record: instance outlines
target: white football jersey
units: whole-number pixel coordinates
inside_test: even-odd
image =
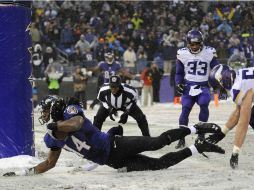
[[[249,67],[251,68],[246,68],[238,70],[236,77],[236,79],[232,87],[231,91],[231,95],[233,100],[237,105],[241,105],[243,99],[246,93],[249,89],[252,89],[254,92],[254,67]]]
[[[208,77],[211,69],[210,67],[210,63],[214,57],[217,57],[216,50],[213,48],[208,46],[204,46],[201,52],[194,54],[191,53],[188,48],[183,48],[178,50],[177,53],[177,59],[181,61],[184,65],[185,79],[189,81],[198,82],[203,82],[208,81]]]

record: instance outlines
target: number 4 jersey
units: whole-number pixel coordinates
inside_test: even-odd
[[[247,91],[251,89],[254,91],[254,67],[249,67],[251,68],[246,68],[238,70],[237,74],[236,79],[233,86],[232,85],[231,94],[233,100],[237,105],[241,105],[243,99]]]
[[[44,138],[45,143],[48,148],[63,148],[66,150],[74,152],[83,157],[96,163],[101,164],[105,164],[108,158],[110,150],[110,141],[109,134],[99,131],[99,129],[94,126],[89,119],[85,118],[84,121],[83,126],[77,131],[69,133],[67,137],[63,140],[56,139],[52,133],[49,129]],[[69,105],[64,112],[64,119],[66,120],[77,115],[83,115],[83,111],[81,107],[77,105]]]

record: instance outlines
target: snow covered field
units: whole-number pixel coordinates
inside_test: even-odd
[[[207,190],[214,189],[219,190],[223,189],[228,190],[236,189],[234,190],[253,189],[254,169],[254,131],[250,128],[239,158],[239,169],[233,171],[229,165],[229,160],[233,146],[234,130],[230,132],[224,140],[219,143],[226,151],[226,155],[221,155],[212,153],[208,153],[209,159],[207,159],[201,155],[196,155],[183,161],[179,164],[165,170],[123,173],[119,173],[115,170],[106,166],[100,166],[94,170],[90,171],[85,171],[79,168],[85,165],[87,161],[70,152],[63,151],[55,168],[41,175],[18,177],[0,177],[0,190],[12,189],[33,190],[66,189],[77,190],[81,189],[92,190],[190,190]],[[166,130],[178,127],[178,118],[182,107],[171,104],[156,104],[155,106],[142,108],[147,117],[150,128],[151,135],[155,136]],[[31,167],[44,160],[47,155],[47,149],[44,144],[43,139],[45,132],[45,127],[39,125],[38,120],[39,113],[35,113],[35,133],[36,157],[22,156],[5,159],[0,159],[0,175],[8,171],[15,171],[27,167]],[[211,102],[210,109],[210,116],[209,121],[218,123],[220,125],[224,124],[234,106],[232,103],[225,102],[220,104],[216,109]],[[132,135],[141,135],[140,131],[133,119],[129,119],[128,123],[124,125],[124,134],[129,136]],[[158,157],[168,152],[175,151],[176,142],[172,144],[156,152],[146,152],[145,154]],[[199,108],[195,106],[190,115],[190,126],[198,121]],[[110,120],[106,120],[103,130],[104,132],[116,124]],[[93,110],[88,110],[85,115],[92,120],[98,107]],[[188,147],[194,142],[196,135],[186,137]]]

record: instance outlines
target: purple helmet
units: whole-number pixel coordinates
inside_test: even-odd
[[[50,111],[53,103],[57,100],[61,99],[62,98],[56,95],[49,95],[47,96],[41,100],[40,104],[39,104],[41,108],[41,115],[38,119],[41,125],[45,124],[46,123],[50,120]]]
[[[213,88],[214,89],[218,89],[220,92],[220,96],[222,93],[226,93],[226,90],[230,90],[232,87],[234,83],[236,77],[236,73],[235,72],[231,67],[227,65],[220,64],[216,66],[215,66],[210,73],[209,78],[209,83]]]
[[[192,30],[188,32],[187,35],[186,42],[187,40],[187,46],[191,53],[196,54],[200,52],[202,50],[203,46],[203,36],[201,32],[197,30]]]
[[[112,64],[114,61],[114,53],[111,51],[109,51],[105,53],[104,56],[105,60],[108,64]]]

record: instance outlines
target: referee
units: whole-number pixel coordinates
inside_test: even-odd
[[[136,104],[138,97],[136,90],[132,86],[125,84],[121,83],[121,79],[120,76],[114,75],[109,78],[109,83],[102,86],[98,94],[97,99],[102,103],[94,119],[93,123],[97,128],[101,130],[103,122],[105,121],[108,116],[109,116],[111,120],[116,121],[113,117],[119,110],[124,112],[120,117],[119,123],[126,124],[129,115],[135,119],[141,131],[143,136],[150,136],[148,125],[146,118],[141,109]]]

